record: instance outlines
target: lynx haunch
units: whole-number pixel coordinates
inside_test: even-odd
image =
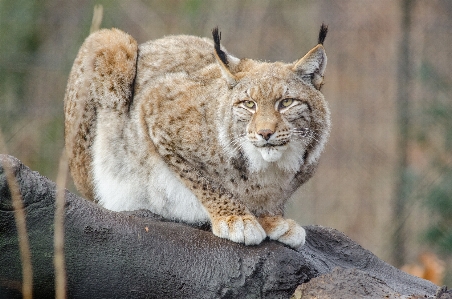
[[[330,114],[325,100],[320,90],[327,61],[323,44],[328,28],[322,24],[317,45],[302,58],[290,64],[279,62],[271,63],[233,57],[220,43],[221,36],[217,28],[212,31],[213,40],[191,36],[170,36],[139,45],[131,36],[117,29],[101,30],[90,35],[81,47],[70,74],[65,99],[65,143],[71,171],[76,186],[83,195],[108,209],[116,211],[147,209],[166,218],[191,223],[210,222],[214,235],[249,245],[258,244],[267,237],[297,248],[305,243],[305,230],[294,221],[283,217],[285,203],[296,190],[313,175],[330,130]]]

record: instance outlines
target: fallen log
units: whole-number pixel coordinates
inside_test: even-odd
[[[274,241],[266,240],[258,246],[246,246],[216,237],[205,226],[197,227],[165,220],[147,211],[140,211],[119,213],[107,210],[93,203],[66,191],[65,224],[65,258],[67,274],[67,298],[290,298],[297,286],[302,285],[296,292],[313,295],[316,291],[315,278],[322,281],[317,286],[318,295],[325,294],[328,285],[336,286],[340,277],[340,286],[353,290],[365,287],[372,292],[371,296],[358,298],[392,298],[393,294],[404,296],[434,296],[438,287],[430,282],[407,274],[384,262],[337,230],[318,226],[307,226],[306,245],[297,251]],[[9,161],[19,186],[26,215],[33,270],[33,298],[54,298],[53,229],[55,206],[55,183],[28,168],[13,156],[0,155],[0,298],[21,298],[21,266],[17,232],[15,224],[10,192],[2,165]],[[358,277],[361,286],[355,284],[357,280],[348,278]],[[347,298],[357,298],[356,293]]]

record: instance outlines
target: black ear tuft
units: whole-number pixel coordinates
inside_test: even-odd
[[[322,22],[322,26],[321,24],[318,40],[318,44],[322,44],[323,45],[325,39],[328,31],[328,26],[323,23]]]
[[[212,34],[215,46],[215,50],[218,56],[223,63],[227,66],[228,64],[228,60],[225,52],[221,50],[220,44],[221,36],[221,31],[220,33],[218,27],[214,27],[216,28],[212,29]]]

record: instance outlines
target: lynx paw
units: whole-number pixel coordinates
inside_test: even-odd
[[[219,237],[228,239],[235,242],[242,243],[246,245],[256,245],[261,243],[265,239],[266,235],[265,231],[254,216],[250,215],[243,216],[233,216],[217,217],[212,220],[212,230],[214,234]]]
[[[259,221],[266,233],[270,238],[270,239],[277,240],[293,248],[298,248],[304,245],[306,233],[304,229],[293,220],[291,219],[285,219],[279,216],[267,216],[259,218]]]

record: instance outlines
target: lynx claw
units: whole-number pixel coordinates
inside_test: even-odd
[[[264,230],[254,216],[250,215],[243,216],[234,216],[218,217],[212,220],[212,230],[215,235],[222,238],[225,238],[238,243],[243,243],[246,245],[256,245],[261,243],[265,239],[266,235]]]
[[[266,233],[271,239],[276,240],[285,244],[292,248],[296,249],[304,245],[305,241],[306,234],[305,230],[292,219],[285,219],[280,216],[267,216],[259,218],[259,221],[264,229]]]

